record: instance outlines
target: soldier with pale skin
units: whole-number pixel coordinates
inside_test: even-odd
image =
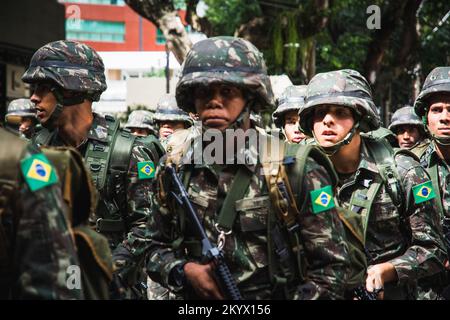
[[[315,75],[309,83],[305,106],[300,112],[302,130],[312,135],[317,143],[329,156],[339,177],[337,193],[339,204],[361,216],[368,264],[365,286],[369,292],[380,291],[378,299],[416,299],[414,281],[426,276],[431,277],[442,274],[445,255],[440,228],[437,207],[429,176],[411,156],[394,152],[386,140],[369,138],[360,133],[375,130],[380,126],[380,120],[371,96],[371,90],[367,80],[354,70],[339,70]]]

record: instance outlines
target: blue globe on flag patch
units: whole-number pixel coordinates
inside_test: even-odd
[[[146,179],[153,178],[155,174],[155,170],[154,163],[150,161],[145,161],[141,162],[138,162],[138,178],[141,179]]]

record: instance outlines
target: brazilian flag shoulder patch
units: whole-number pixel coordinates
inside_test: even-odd
[[[138,172],[138,177],[140,180],[154,178],[155,174],[155,166],[153,162],[151,161],[141,161],[143,162],[138,162],[137,166]]]
[[[51,185],[57,183],[58,179],[55,169],[44,154],[40,153],[26,158],[21,161],[21,170],[26,182],[32,192]]]
[[[332,188],[331,186],[327,186],[317,190],[310,191],[312,206],[313,213],[316,214],[331,209],[335,207],[335,205]]]
[[[415,186],[412,188],[415,202],[415,204],[418,204],[432,199],[436,197],[436,195],[433,187],[431,179],[430,181],[425,182]]]

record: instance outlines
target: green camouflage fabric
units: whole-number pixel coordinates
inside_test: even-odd
[[[304,106],[304,102],[306,94],[307,86],[305,85],[298,86],[289,86],[283,91],[282,95],[278,101],[278,105],[277,109],[273,112],[272,117],[275,124],[280,129],[283,125],[284,121],[283,117],[286,112],[294,110],[300,110],[300,108]]]
[[[438,183],[442,206],[444,212],[441,212],[441,216],[444,232],[444,238],[446,245],[447,250],[450,258],[450,169],[447,163],[442,159],[441,159],[436,150],[436,141],[431,141],[422,153],[420,160],[422,166],[428,170],[430,170],[437,165],[438,179]]]
[[[415,101],[414,105],[415,113],[420,117],[426,116],[428,108],[427,101],[430,96],[436,93],[441,93],[443,92],[450,93],[450,67],[437,67],[430,72],[427,77],[424,83],[421,91]]]
[[[152,131],[154,131],[153,126],[153,117],[151,112],[144,110],[135,110],[130,113],[128,120],[124,127],[127,128],[141,128],[148,129]]]
[[[365,78],[357,71],[349,69],[344,69],[330,72],[316,74],[309,83],[307,89],[307,94],[304,107],[299,112],[301,129],[307,135],[312,136],[312,123],[314,107],[325,104],[345,106],[351,108],[355,113],[359,122],[359,128],[362,132],[366,132],[380,128],[380,118],[376,107],[372,99],[372,92],[369,84]]]
[[[386,139],[392,147],[397,148],[399,148],[398,141],[396,135],[390,130],[384,127],[380,127],[374,131],[370,131],[362,134],[365,135],[374,139]]]
[[[243,88],[253,93],[256,97],[256,101],[252,104],[252,108],[257,111],[271,107],[275,104],[272,90],[270,80],[267,74],[267,68],[261,52],[252,44],[246,40],[234,37],[222,36],[210,38],[200,41],[193,45],[186,57],[181,69],[181,76],[176,88],[176,97],[179,107],[187,112],[196,112],[193,101],[192,88],[198,86],[207,86],[214,83],[226,83]]]
[[[404,207],[400,208],[396,207],[384,184],[380,188],[372,205],[372,210],[368,220],[366,235],[366,248],[369,266],[387,261],[394,265],[398,278],[398,283],[385,285],[385,299],[408,299],[415,298],[417,293],[415,288],[419,279],[441,275],[446,254],[442,238],[437,204],[435,200],[429,200],[416,205],[412,189],[415,186],[430,180],[429,176],[419,163],[412,158],[403,154],[399,154],[394,158],[403,189]],[[360,196],[374,182],[383,182],[374,159],[369,153],[363,137],[361,151],[361,161],[356,172],[349,177],[340,176],[340,185],[337,193],[340,205],[359,213],[361,208],[349,208],[350,198]]]
[[[69,40],[59,40],[45,45],[36,51],[31,60],[30,65],[22,77],[22,80],[27,83],[44,82],[53,82],[63,89],[76,92],[82,92],[91,97],[93,101],[98,101],[102,92],[107,88],[104,72],[104,64],[97,52],[85,44]]]
[[[0,235],[7,236],[1,240],[0,249],[0,299],[83,299],[82,289],[69,289],[66,282],[71,274],[68,268],[79,266],[75,247],[66,216],[67,208],[61,194],[61,187],[58,183],[46,186],[33,192],[27,184],[20,168],[20,161],[41,153],[36,147],[27,144],[20,139],[0,128],[0,221]],[[4,252],[1,247],[6,244],[10,259],[6,269],[2,260]],[[15,179],[10,181],[8,177],[14,171]],[[14,149],[22,150],[13,155],[9,153]]]
[[[11,101],[8,106],[6,115],[5,117],[6,121],[8,121],[8,117],[12,116],[29,117],[35,118],[35,114],[36,114],[34,107],[34,103],[31,102],[30,99],[20,98],[22,99],[16,99]]]
[[[343,225],[339,219],[336,208],[332,208],[318,214],[313,214],[310,192],[332,184],[329,172],[309,157],[305,165],[304,178],[297,194],[296,202],[302,213],[298,218],[301,242],[304,246],[305,282],[296,281],[288,284],[289,298],[305,300],[312,299],[343,299],[348,257],[348,252]],[[223,249],[226,262],[242,294],[245,299],[280,299],[272,294],[273,284],[269,275],[269,269],[267,237],[269,215],[273,216],[275,212],[271,204],[265,179],[261,173],[261,164],[255,165],[242,165],[251,175],[250,184],[242,199],[237,200],[235,205],[238,212],[232,232],[227,238]],[[200,262],[200,251],[192,245],[197,239],[192,233],[184,214],[175,202],[158,197],[153,205],[146,236],[142,241],[146,241],[148,247],[147,272],[151,278],[188,299],[198,298],[190,287],[177,287],[171,280],[171,272],[178,264],[190,261]],[[219,234],[214,225],[240,165],[229,165],[184,164],[179,167],[179,172],[191,171],[187,191],[210,240],[215,243]],[[162,169],[165,163],[161,163],[158,170],[158,187],[170,190],[170,184]],[[190,148],[195,148],[188,140],[186,157],[192,159]],[[177,249],[171,244],[182,235],[182,241]],[[180,227],[180,219],[184,219],[186,225],[184,229]]]
[[[155,122],[157,123],[165,121],[180,121],[185,123],[185,125],[190,126],[193,124],[193,119],[189,115],[189,114],[184,111],[177,106],[177,102],[175,96],[169,94],[163,96],[159,99],[154,117]]]
[[[389,125],[388,129],[394,132],[395,132],[397,127],[403,125],[408,125],[420,127],[419,128],[422,133],[424,130],[424,125],[421,119],[415,114],[414,109],[413,107],[409,106],[405,106],[395,111],[393,115],[391,120],[391,124]]]

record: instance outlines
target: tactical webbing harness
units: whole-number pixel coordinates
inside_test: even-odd
[[[86,152],[84,158],[89,169],[95,186],[101,196],[99,200],[96,213],[98,218],[96,222],[97,231],[102,232],[127,232],[130,221],[127,221],[127,211],[126,190],[127,182],[126,178],[132,149],[136,137],[131,134],[128,130],[119,130],[120,123],[111,116],[106,115],[105,118],[107,122],[107,139],[106,143],[101,142],[94,140],[89,140]]]

